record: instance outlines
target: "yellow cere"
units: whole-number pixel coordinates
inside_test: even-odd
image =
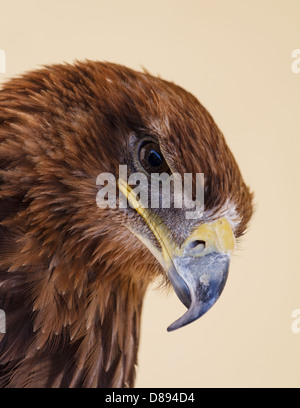
[[[205,248],[203,252],[197,256],[202,256],[208,253],[213,252],[220,252],[230,253],[234,250],[235,246],[235,238],[231,226],[225,217],[222,218],[210,223],[203,224],[196,228],[187,239],[183,245],[183,248],[187,247],[190,242],[197,240],[205,241]]]

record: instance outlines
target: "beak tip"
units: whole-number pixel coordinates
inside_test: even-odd
[[[227,280],[229,264],[229,258],[227,255],[216,253],[212,253],[205,256],[196,264],[195,258],[189,260],[190,268],[186,267],[188,266],[186,259],[183,263],[186,268],[178,268],[179,273],[176,275],[181,277],[181,288],[183,280],[185,282],[191,295],[189,305],[185,304],[182,299],[182,296],[178,296],[183,303],[188,307],[186,313],[168,327],[166,331],[170,332],[182,327],[196,320],[205,314],[216,302],[220,296]],[[205,280],[201,279],[205,274]],[[179,265],[177,262],[177,268]]]

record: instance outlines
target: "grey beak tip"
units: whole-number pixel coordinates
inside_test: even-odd
[[[183,302],[188,309],[185,314],[173,323],[167,329],[168,332],[173,331],[190,323],[196,320],[205,314],[214,304],[221,295],[227,279],[229,264],[229,257],[227,254],[215,253],[211,253],[202,257],[190,257],[178,258],[174,260],[175,269],[171,271],[169,278],[179,299]]]

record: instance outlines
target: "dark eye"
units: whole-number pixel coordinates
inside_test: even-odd
[[[157,173],[170,172],[169,168],[161,152],[158,144],[152,141],[143,141],[140,145],[138,151],[138,159],[139,163],[146,172],[150,174],[153,173]]]

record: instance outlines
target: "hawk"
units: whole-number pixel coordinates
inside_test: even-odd
[[[149,283],[156,279],[171,286],[188,311],[167,329],[175,330],[199,318],[216,302],[226,282],[230,258],[237,239],[245,232],[252,213],[252,194],[244,182],[237,164],[221,132],[208,112],[195,97],[174,83],[117,64],[87,61],[70,64],[57,64],[24,74],[5,83],[0,91],[0,307],[6,315],[6,333],[0,335],[0,387],[130,387],[134,386],[143,299]],[[145,175],[151,188],[152,174],[204,174],[204,206],[200,217],[188,219],[186,208],[141,206],[131,184],[118,177],[119,165],[126,165],[128,177],[137,172]],[[129,206],[114,205],[101,208],[96,199],[101,187],[96,183],[98,174],[113,174],[119,188],[117,202],[126,199]]]

